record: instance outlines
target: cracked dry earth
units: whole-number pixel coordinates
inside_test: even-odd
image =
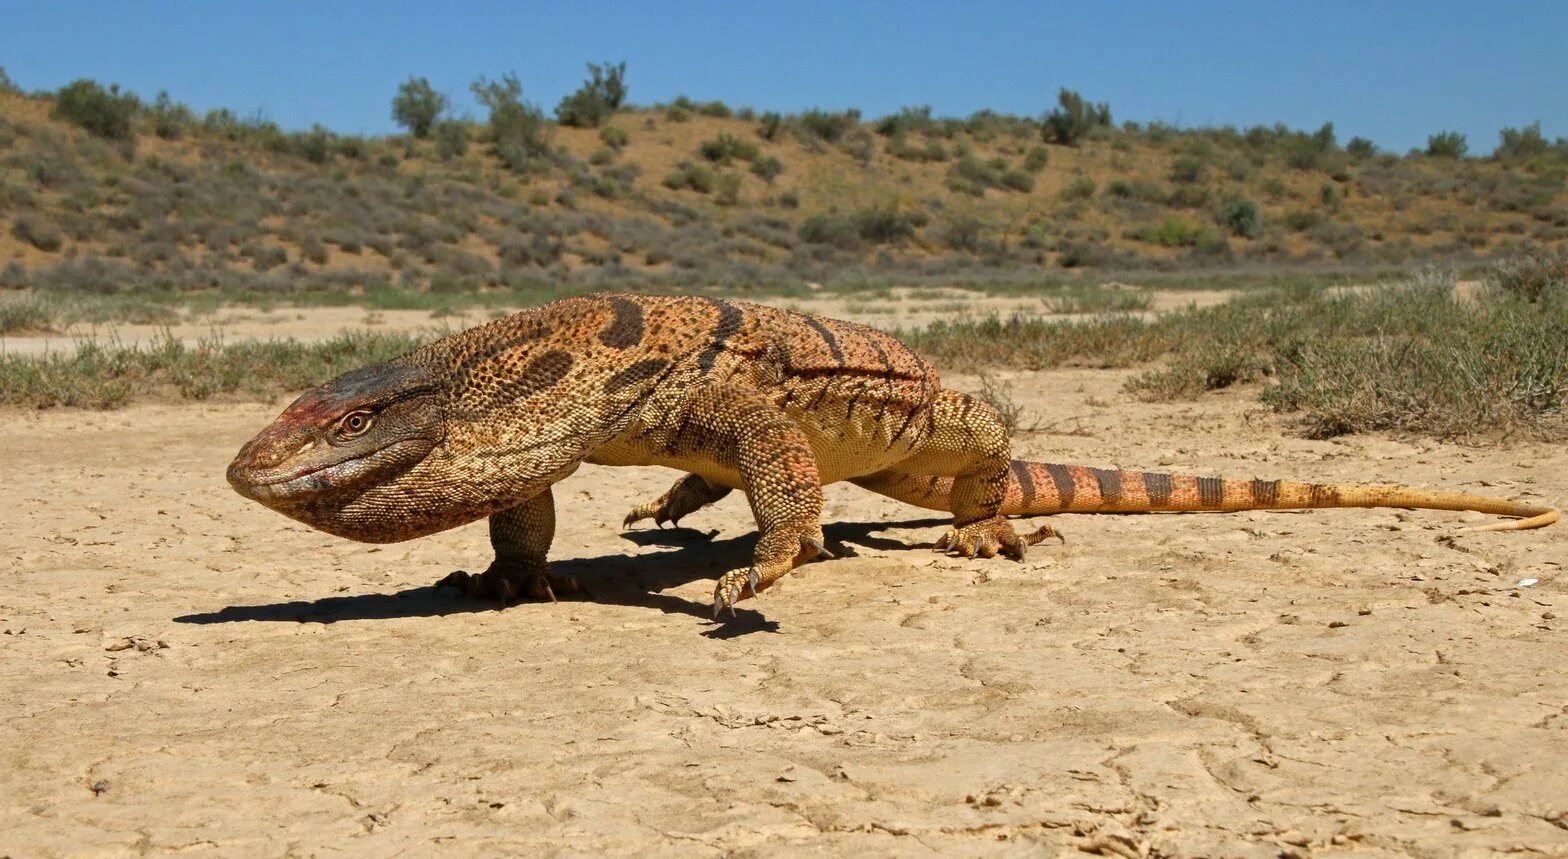
[[[0,856],[111,855],[189,851],[227,855],[612,853],[767,854],[784,852],[993,854],[1466,856],[1506,852],[1568,856],[1568,526],[1515,534],[1452,535],[1478,515],[1399,511],[1059,517],[1070,544],[1036,547],[1027,564],[942,558],[926,548],[942,529],[931,515],[845,486],[829,491],[827,535],[858,555],[806,566],[719,628],[706,619],[713,578],[748,557],[752,530],[744,500],[734,496],[675,530],[619,532],[625,510],[668,486],[669,472],[585,467],[558,490],[557,565],[592,588],[591,600],[495,609],[428,587],[448,571],[487,562],[484,525],[377,549],[299,527],[229,491],[222,468],[282,404],[141,406],[111,413],[4,413],[6,526],[0,537]],[[1032,458],[1256,476],[1404,482],[1547,500],[1568,499],[1568,452],[1543,445],[1464,447],[1366,436],[1331,442],[1300,440],[1243,389],[1184,404],[1142,404],[1119,392],[1125,373],[1077,370],[1009,376],[1020,399],[1052,428],[1020,436],[1014,450]]]

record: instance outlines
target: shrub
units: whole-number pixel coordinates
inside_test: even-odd
[[[1049,150],[1043,146],[1034,146],[1026,153],[1023,162],[1023,169],[1031,173],[1037,173],[1044,169],[1049,163]]]
[[[881,206],[862,210],[853,216],[852,221],[857,235],[863,240],[877,244],[886,244],[898,242],[913,236],[917,223],[924,220],[919,214],[902,213],[892,206]]]
[[[1093,196],[1096,190],[1096,183],[1089,177],[1085,175],[1079,175],[1064,187],[1060,193],[1061,199],[1069,201],[1087,199]]]
[[[1207,170],[1206,166],[1201,160],[1191,157],[1179,157],[1173,162],[1170,174],[1171,181],[1179,183],[1194,183],[1199,182],[1206,178]]]
[[[624,104],[627,92],[624,80],[626,63],[587,64],[590,76],[577,91],[563,98],[556,108],[557,119],[563,125],[571,127],[588,128],[598,127]]]
[[[737,158],[748,161],[756,159],[760,153],[756,145],[727,133],[722,133],[717,138],[704,141],[699,145],[699,154],[708,161],[726,164]]]
[[[783,119],[781,115],[775,112],[765,112],[759,119],[757,131],[760,137],[769,141],[775,141],[783,125]]]
[[[1155,226],[1143,231],[1134,231],[1129,237],[1134,238],[1165,247],[1190,247],[1196,245],[1200,232],[1198,228],[1178,218],[1171,217],[1163,220]]]
[[[729,118],[732,114],[730,108],[720,99],[697,104],[696,110],[700,115],[713,118]]]
[[[92,79],[79,79],[55,91],[53,112],[56,117],[76,125],[97,136],[114,140],[128,140],[133,138],[132,120],[139,108],[139,102],[134,94],[120,92],[118,85],[111,85],[107,90]]]
[[[180,137],[186,129],[195,123],[194,115],[187,106],[173,102],[166,91],[160,91],[153,105],[147,108],[147,114],[152,122],[154,133],[160,138],[172,140]]]
[[[1309,210],[1292,210],[1285,215],[1284,222],[1287,228],[1293,231],[1299,232],[1308,230],[1315,226],[1323,220],[1322,215],[1317,212]]]
[[[448,119],[437,122],[433,130],[437,154],[444,159],[452,159],[459,158],[466,154],[470,141],[470,131],[468,122]]]
[[[1042,121],[1042,132],[1046,140],[1064,145],[1077,145],[1078,141],[1095,128],[1110,125],[1112,120],[1110,110],[1107,103],[1089,104],[1077,92],[1062,88],[1058,95],[1059,107],[1045,116]]]
[[[665,117],[668,122],[686,122],[690,120],[695,109],[695,103],[685,95],[680,95],[665,108]]]
[[[837,143],[851,129],[858,125],[860,116],[859,112],[853,109],[838,113],[827,112],[813,109],[795,117],[795,124],[806,133],[829,143]]]
[[[629,144],[630,133],[620,126],[612,125],[607,125],[600,129],[599,136],[601,142],[615,150],[621,150]]]
[[[1500,131],[1500,143],[1495,154],[1500,158],[1526,158],[1542,155],[1549,151],[1549,145],[1542,134],[1540,121],[1536,121],[1523,129],[1505,128]]]
[[[970,253],[977,253],[982,250],[984,225],[979,219],[971,216],[959,216],[947,222],[942,229],[941,239],[949,248]]]
[[[550,153],[549,125],[542,112],[535,106],[522,101],[522,87],[515,75],[508,73],[498,81],[490,81],[482,77],[471,85],[471,90],[479,101],[488,108],[490,133],[496,153],[509,168],[516,172],[524,172]]]
[[[1435,157],[1457,159],[1463,158],[1468,152],[1468,143],[1465,135],[1461,133],[1452,131],[1444,131],[1428,137],[1428,142],[1425,154],[1430,157]]]
[[[1377,152],[1377,148],[1373,142],[1363,137],[1357,136],[1350,139],[1345,146],[1346,152],[1354,158],[1363,159],[1375,156]]]
[[[1027,171],[1016,169],[1010,169],[1003,172],[999,178],[998,182],[1000,186],[1007,189],[1025,193],[1032,191],[1034,184],[1034,177]]]
[[[843,151],[850,155],[855,161],[863,167],[868,166],[876,154],[876,142],[874,136],[861,129],[856,127],[844,139],[840,145]]]
[[[1499,292],[1536,302],[1551,294],[1568,298],[1568,250],[1561,249],[1533,248],[1523,254],[1497,261],[1485,276],[1485,281]]]
[[[711,193],[717,186],[718,178],[712,169],[704,165],[687,162],[680,162],[675,170],[665,177],[662,184],[673,190],[689,189],[704,194]]]
[[[737,205],[742,181],[742,175],[735,173],[722,173],[717,180],[717,192],[715,196],[715,202],[720,205],[727,206]]]
[[[1256,239],[1262,236],[1264,231],[1264,222],[1260,208],[1254,201],[1246,199],[1233,199],[1224,204],[1219,214],[1219,223],[1229,231],[1231,235],[1252,239]]]
[[[60,229],[54,225],[32,214],[21,214],[13,220],[11,232],[16,238],[29,244],[41,251],[52,253],[58,251],[63,247],[64,237]]]
[[[4,93],[18,95],[22,93],[20,87],[15,84],[6,72],[3,66],[0,66],[0,93]]]
[[[425,77],[411,77],[399,87],[392,103],[392,117],[395,122],[404,127],[416,138],[426,138],[448,105],[448,98],[434,90]]]
[[[800,239],[808,243],[838,246],[842,248],[851,248],[857,246],[859,242],[858,230],[847,218],[824,214],[816,214],[807,217],[799,229]]]
[[[781,160],[774,156],[766,156],[754,160],[750,171],[767,183],[772,184],[775,179],[784,172],[784,166]]]

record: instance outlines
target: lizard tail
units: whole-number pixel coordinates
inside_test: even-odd
[[[1473,511],[1515,518],[1465,530],[1474,531],[1524,530],[1543,527],[1558,521],[1560,514],[1556,508],[1471,494],[1384,485],[1302,483],[1287,481],[1240,480],[1151,472],[1111,470],[1083,466],[1013,460],[1001,511],[1005,515],[1045,515],[1059,513],[1114,513],[1196,511],[1219,512],[1250,510],[1375,507]],[[932,509],[946,509],[952,478],[883,475],[878,484],[867,487],[907,502]]]

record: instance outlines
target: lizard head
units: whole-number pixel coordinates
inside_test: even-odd
[[[444,393],[431,372],[414,364],[395,362],[355,370],[301,395],[274,422],[243,446],[227,470],[227,480],[239,494],[315,527],[352,538],[371,539],[358,531],[374,527],[375,510],[363,509],[367,493],[389,485],[425,459],[444,437]]]

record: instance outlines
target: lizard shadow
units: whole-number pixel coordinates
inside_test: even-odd
[[[586,593],[562,595],[563,601],[581,601],[657,609],[667,614],[685,614],[711,621],[711,605],[662,592],[701,579],[715,579],[725,571],[746,565],[756,541],[754,533],[720,539],[688,527],[626,532],[622,537],[641,546],[664,546],[671,550],[649,555],[610,554],[593,558],[566,559],[552,563],[553,571],[583,581]],[[199,624],[254,622],[334,623],[343,621],[442,616],[502,610],[497,602],[468,598],[453,589],[424,585],[389,593],[373,593],[250,605],[231,605],[219,610],[174,617],[176,623]],[[933,519],[903,522],[836,523],[825,526],[824,533],[835,554],[855,554],[845,550],[847,542],[878,549],[916,549],[919,545],[874,535],[881,530],[942,524],[947,520]],[[718,639],[778,630],[777,624],[743,604],[730,616],[703,634]],[[505,607],[507,611],[549,609],[548,603],[524,602]]]

